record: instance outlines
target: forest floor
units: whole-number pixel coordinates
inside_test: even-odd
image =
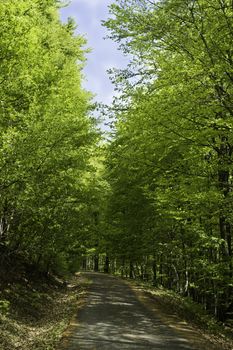
[[[69,285],[64,285],[62,281],[52,276],[47,277],[37,272],[33,274],[17,274],[14,279],[7,283],[1,283],[0,294],[0,350],[50,350],[54,349],[62,334],[68,325],[72,317],[79,307],[82,301],[82,297],[85,292],[85,286],[80,281],[79,274],[69,279]]]

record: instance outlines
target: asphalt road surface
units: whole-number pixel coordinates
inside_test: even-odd
[[[205,347],[200,347],[191,342],[190,329],[185,329],[181,332],[171,327],[168,321],[164,323],[158,314],[142,301],[130,286],[120,279],[103,274],[87,273],[83,275],[92,281],[89,287],[87,298],[82,308],[78,312],[77,318],[72,323],[59,349],[75,350],[90,349],[114,350],[139,349],[194,350],[201,350]],[[207,348],[212,350],[212,347]]]

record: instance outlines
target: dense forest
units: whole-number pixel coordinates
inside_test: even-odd
[[[111,17],[105,24],[110,31],[110,36],[132,60],[127,70],[113,71],[112,76],[118,90],[122,91],[121,98],[115,101],[112,111],[116,119],[113,138],[108,148],[106,162],[106,177],[110,185],[106,215],[107,224],[107,255],[115,260],[116,268],[131,277],[151,278],[156,286],[160,285],[191,297],[222,320],[232,317],[233,305],[232,227],[233,223],[232,173],[233,165],[233,48],[233,4],[231,0],[163,0],[159,1],[139,0],[119,1],[111,6]]]
[[[156,286],[171,289],[200,303],[222,321],[233,317],[233,271],[232,248],[233,203],[232,198],[233,140],[233,5],[231,0],[119,0],[110,6],[110,18],[103,24],[109,29],[109,37],[116,41],[130,61],[127,69],[110,71],[118,96],[105,112],[113,120],[111,136],[107,141],[102,137],[92,112],[95,107],[91,94],[83,89],[82,84],[86,52],[84,37],[75,34],[75,22],[61,23],[59,15],[60,0],[7,0],[0,3],[1,27],[0,60],[0,131],[1,135],[0,152],[1,159],[0,174],[0,264],[5,267],[13,254],[22,256],[46,273],[67,270],[73,271],[93,260],[95,269],[150,281]],[[1,279],[7,278],[2,272]]]
[[[85,61],[84,37],[74,35],[75,25],[71,19],[66,25],[61,23],[59,15],[59,3],[54,0],[25,1],[9,0],[0,2],[1,26],[1,42],[0,46],[1,64],[0,76],[1,88],[0,106],[1,120],[0,131],[1,135],[0,154],[1,158],[0,177],[1,198],[0,209],[1,213],[0,236],[1,258],[2,262],[8,258],[9,253],[14,254],[19,253],[45,271],[63,269],[71,266],[74,262],[74,257],[82,248],[87,232],[91,232],[94,220],[95,192],[95,161],[92,155],[99,139],[94,120],[90,115],[92,108],[91,95],[81,87],[83,66]]]

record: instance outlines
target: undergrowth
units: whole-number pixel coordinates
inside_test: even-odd
[[[206,338],[210,339],[217,344],[222,344],[222,349],[226,349],[233,350],[233,328],[229,325],[220,322],[213,316],[206,312],[202,305],[195,302],[189,297],[185,297],[175,292],[162,288],[157,288],[153,286],[149,283],[140,281],[135,281],[130,280],[130,282],[139,287],[146,293],[150,296],[159,307],[162,310],[166,313],[168,313],[176,315],[180,318],[187,322],[200,331]]]
[[[44,274],[34,268],[28,269],[27,263],[26,265],[15,257],[14,270],[7,273],[3,264],[0,267],[0,278],[1,282],[0,289],[0,350],[54,350],[65,329],[68,325],[70,320],[76,311],[79,299],[83,292],[83,288],[80,284],[78,275],[69,278],[68,285],[64,284],[62,280],[54,276]]]

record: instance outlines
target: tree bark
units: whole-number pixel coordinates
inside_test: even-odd
[[[96,255],[94,257],[94,271],[97,272],[99,271],[99,257],[100,256]]]
[[[104,271],[105,273],[109,273],[109,267],[110,261],[108,256],[105,257],[105,262]]]

